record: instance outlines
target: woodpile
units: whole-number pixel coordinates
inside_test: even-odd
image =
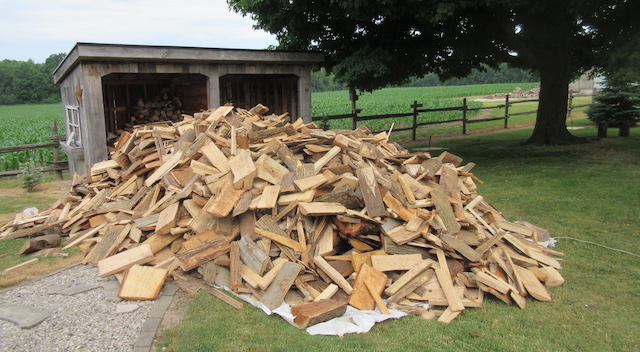
[[[203,289],[239,309],[242,304],[204,283],[218,283],[238,293],[249,294],[272,310],[286,302],[292,305],[297,322],[302,328],[343,314],[346,304],[365,311],[378,307],[383,314],[394,309],[429,317],[440,316],[439,321],[448,323],[468,307],[481,307],[486,292],[507,303],[525,308],[527,296],[544,302],[552,299],[547,288],[561,284],[559,253],[538,244],[545,231],[526,222],[511,222],[478,194],[472,163],[463,165],[461,158],[445,151],[436,158],[427,153],[411,153],[389,139],[387,133],[373,134],[363,125],[355,130],[322,130],[299,119],[291,122],[288,115],[267,115],[268,109],[260,104],[249,111],[228,106],[190,116],[180,122],[148,124],[121,135],[109,160],[95,164],[86,177],[73,177],[72,191],[49,209],[29,218],[19,217],[0,228],[0,238],[18,238],[43,233],[68,235],[64,249],[77,245],[85,255],[83,262],[97,265],[101,276],[115,275],[122,281],[121,296],[128,299],[154,299],[168,276],[189,293]],[[426,303],[446,310],[428,310],[418,303]]]
[[[164,121],[182,121],[182,100],[170,90],[165,88],[161,91],[159,95],[152,99],[144,100],[141,97],[132,108],[133,112],[131,119],[132,125],[126,127],[131,127],[134,125]]]

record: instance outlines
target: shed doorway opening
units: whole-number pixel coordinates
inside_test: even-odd
[[[180,121],[182,114],[191,114],[208,108],[207,77],[200,74],[126,73],[113,73],[102,77],[106,133],[108,140],[112,140],[119,130],[129,129],[138,124],[167,120]]]
[[[299,85],[299,77],[292,74],[266,74],[262,75],[256,74],[231,74],[220,77],[220,100],[221,104],[230,103],[237,107],[246,108],[251,108],[259,103],[268,107],[272,113],[281,114],[288,112],[293,119],[299,117],[300,112],[298,107],[299,95],[298,91]]]

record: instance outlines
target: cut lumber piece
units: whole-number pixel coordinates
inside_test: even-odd
[[[348,301],[349,305],[362,310],[373,310],[375,307],[375,299],[369,289],[367,284],[371,285],[371,290],[379,297],[383,291],[387,281],[387,276],[382,272],[364,263],[357,275],[353,288],[353,290],[349,296]]]
[[[222,186],[219,193],[208,201],[204,208],[212,216],[221,218],[229,215],[240,199],[245,192],[243,189],[236,189],[231,182],[227,181]]]
[[[447,307],[447,308],[442,315],[438,318],[438,322],[443,323],[448,325],[451,321],[452,321],[462,312],[460,311],[454,311],[450,308],[452,307]]]
[[[418,264],[414,266],[399,278],[391,285],[384,291],[388,296],[392,296],[401,288],[407,284],[417,276],[431,267],[434,261],[429,259],[430,260],[423,260]]]
[[[411,220],[415,213],[415,210],[404,207],[401,202],[389,193],[387,193],[383,198],[384,203],[396,214],[398,215],[398,217],[407,222]]]
[[[182,160],[183,156],[183,151],[178,151],[174,154],[167,160],[149,176],[147,178],[145,181],[145,187],[151,187],[152,185],[163,177],[170,171],[174,169]]]
[[[363,253],[358,252],[354,251],[351,254],[351,263],[354,271],[359,272],[363,264],[367,263],[366,264],[370,266],[373,266],[371,258],[374,255],[386,255],[386,252],[383,250],[374,250],[376,251],[371,251]]]
[[[409,294],[417,289],[427,282],[433,274],[433,272],[431,269],[427,269],[408,282],[407,284],[403,286],[399,289],[392,295],[388,299],[388,303],[398,303]]]
[[[120,289],[117,296],[126,300],[152,300],[156,299],[162,288],[169,271],[165,269],[156,268],[149,266],[135,265],[125,271]]]
[[[244,263],[256,273],[259,275],[262,275],[270,262],[269,256],[248,236],[242,234],[239,243],[240,257]]]
[[[339,146],[334,146],[322,157],[315,162],[314,165],[316,172],[320,172],[321,169],[332,159],[337,155],[340,153],[341,149]]]
[[[246,265],[241,265],[240,269],[240,273],[243,280],[250,286],[254,288],[258,288],[259,282],[261,281],[262,277]]]
[[[457,221],[450,202],[445,190],[442,186],[438,186],[433,188],[431,192],[431,196],[437,211],[444,224],[446,229],[449,234],[454,234],[458,233],[461,229],[460,225]]]
[[[250,189],[253,183],[253,179],[256,175],[257,171],[256,167],[251,157],[251,152],[247,150],[243,150],[230,161],[230,165],[233,176],[233,184],[235,188],[242,189]]]
[[[501,230],[499,230],[496,235],[493,236],[484,242],[479,245],[475,250],[478,254],[482,255],[488,250],[496,244],[506,233],[505,231]]]
[[[126,227],[119,225],[108,228],[106,232],[102,237],[100,241],[94,248],[83,262],[86,263],[90,263],[95,265],[97,262],[111,255],[112,252],[119,243],[116,243],[121,236],[121,234]]]
[[[310,202],[314,199],[315,191],[314,189],[304,192],[287,194],[281,195],[278,200],[278,205],[287,205],[291,203],[298,202]]]
[[[303,192],[320,187],[322,185],[328,180],[323,174],[318,174],[308,177],[294,180],[294,183],[299,191]]]
[[[177,260],[180,262],[180,266],[184,271],[188,271],[201,265],[225,253],[229,252],[230,248],[230,243],[225,237],[219,237],[211,241],[206,242],[197,247],[182,253],[177,256]]]
[[[329,299],[335,295],[339,289],[337,285],[332,283],[327,286],[313,301],[317,301],[325,299]]]
[[[539,280],[544,282],[545,286],[550,287],[556,287],[562,285],[565,281],[561,274],[554,268],[549,266],[543,266],[541,267],[530,267],[526,269],[532,272]]]
[[[96,234],[103,228],[108,224],[104,223],[88,231],[83,234],[73,238],[69,238],[72,241],[65,245],[62,249],[67,249],[79,243],[84,240],[92,237]]]
[[[131,267],[136,264],[144,264],[152,261],[154,257],[150,247],[148,244],[143,244],[101,260],[97,262],[97,265],[100,277],[104,277],[121,272]]]
[[[242,263],[240,255],[240,248],[239,241],[233,241],[230,246],[229,263],[229,280],[230,288],[236,293],[242,285],[242,276],[241,271]]]
[[[345,279],[342,275],[329,264],[321,256],[317,256],[313,258],[313,262],[328,276],[341,288],[348,294],[352,294],[351,293],[353,289],[349,283]]]
[[[475,250],[469,246],[462,240],[456,237],[449,234],[442,234],[440,237],[443,242],[450,247],[472,262],[477,262],[481,260],[482,256]]]
[[[175,202],[164,209],[160,212],[156,226],[155,233],[160,234],[164,234],[169,233],[170,229],[176,226],[176,222],[177,218],[180,208],[181,202]]]
[[[380,271],[384,271],[409,270],[423,262],[423,257],[419,254],[408,254],[404,255],[372,255],[371,257],[372,267]]]
[[[266,290],[271,283],[275,278],[284,265],[288,260],[284,258],[279,258],[273,262],[273,266],[261,279],[258,284],[258,288],[262,290]]]
[[[294,317],[294,323],[300,328],[304,328],[342,316],[346,312],[347,306],[346,302],[339,301],[331,299],[324,299],[322,300],[296,305],[291,308],[291,312]]]
[[[316,216],[337,215],[346,213],[347,209],[345,206],[339,203],[314,202],[312,203],[300,202],[298,207],[302,215],[309,216]]]
[[[533,273],[525,268],[521,267],[517,265],[514,265],[514,270],[517,271],[528,293],[534,298],[540,301],[551,301],[551,297],[548,291],[545,287],[536,277]]]
[[[301,248],[299,242],[295,241],[290,238],[262,229],[258,227],[255,227],[254,230],[257,234],[288,247],[296,251],[297,252],[301,252]]]
[[[441,249],[436,249],[436,253],[438,258],[438,263],[440,267],[434,269],[439,283],[443,290],[446,298],[449,304],[450,309],[455,312],[460,311],[466,309],[462,303],[460,297],[456,293],[454,289],[446,259],[444,253]]]
[[[273,310],[281,305],[287,293],[298,275],[303,268],[303,266],[297,263],[290,262],[286,262],[283,267],[278,273],[275,278],[262,297],[260,301],[270,310]]]
[[[29,265],[34,263],[38,262],[39,259],[38,258],[34,258],[24,262],[5,269],[1,272],[5,273],[9,273],[10,272]]]
[[[215,144],[216,143],[209,142],[204,145],[200,150],[200,151],[211,164],[223,174],[231,171],[229,160]]]
[[[371,217],[383,216],[386,215],[386,211],[380,190],[376,181],[374,172],[372,167],[358,169],[356,172],[359,184],[367,210],[367,215]]]
[[[388,309],[382,299],[376,288],[374,287],[373,283],[369,281],[364,281],[365,285],[373,298],[376,304],[380,310],[382,314],[387,315],[391,315],[390,311]]]
[[[403,245],[412,241],[421,236],[421,233],[418,231],[411,231],[407,230],[406,225],[401,225],[387,231],[383,230],[386,235],[394,241],[397,245]]]
[[[279,195],[280,189],[280,185],[271,185],[265,187],[262,194],[257,206],[257,209],[272,209],[276,207],[277,201]]]
[[[255,165],[257,169],[257,177],[271,183],[275,185],[280,185],[285,175],[289,173],[288,169],[267,155],[263,154],[256,160]]]

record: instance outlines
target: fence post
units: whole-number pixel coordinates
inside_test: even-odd
[[[356,91],[354,87],[349,87],[349,93],[352,109],[352,115],[353,113],[352,122],[352,130],[356,130],[356,122],[358,110],[357,109],[356,101],[358,100],[358,96]]]
[[[465,135],[466,135],[467,114],[467,98],[463,98],[463,102],[462,113],[463,113],[462,118],[462,134]]]
[[[409,107],[413,108],[413,116],[412,135],[412,140],[414,141],[416,140],[417,126],[417,122],[418,108],[423,106],[423,104],[418,104],[418,102],[414,100],[414,103]]]
[[[505,129],[508,128],[509,109],[509,95],[508,93],[505,97],[505,110],[504,123],[504,127]]]
[[[59,146],[54,146],[53,148],[53,152],[54,166],[59,166],[60,158],[60,153]],[[54,120],[51,124],[51,139],[53,142],[57,142],[57,138],[58,132],[57,125],[55,121]],[[61,180],[63,179],[63,175],[62,170],[56,170],[55,172],[57,180]]]

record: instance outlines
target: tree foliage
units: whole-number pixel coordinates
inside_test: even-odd
[[[623,86],[609,86],[605,88],[594,98],[594,103],[587,109],[588,118],[595,123],[608,123],[612,126],[617,126],[621,124],[633,124],[640,119],[640,86],[629,85]]]
[[[444,80],[454,77],[465,77],[475,69],[495,68],[503,62],[515,67],[533,70],[540,74],[541,96],[536,125],[530,142],[540,144],[556,144],[576,141],[566,129],[566,101],[569,81],[595,66],[601,68],[621,44],[614,37],[638,38],[640,29],[635,18],[640,2],[635,0],[421,0],[357,0],[345,1],[323,0],[306,1],[298,0],[227,0],[233,9],[256,20],[257,27],[276,34],[281,49],[318,49],[326,54],[324,66],[342,82],[360,90],[369,91],[391,84],[404,84],[412,77],[422,77],[429,73],[434,73]]]
[[[53,82],[52,73],[65,56],[67,54],[62,53],[50,55],[43,63],[34,63],[32,60],[26,61],[4,60],[0,61],[0,105],[24,104],[29,103],[53,103],[61,101],[59,89]]]

